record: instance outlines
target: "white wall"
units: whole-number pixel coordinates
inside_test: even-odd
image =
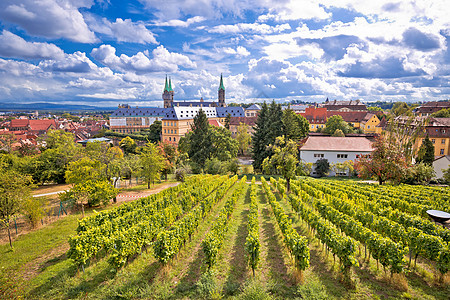
[[[300,159],[307,163],[314,163],[318,160],[323,158],[328,160],[329,164],[342,163],[350,160],[355,161],[357,158],[357,156],[370,154],[372,152],[366,152],[344,151],[322,151],[300,150]],[[336,174],[330,170],[329,176],[333,176]],[[314,165],[312,171],[314,173]],[[318,157],[322,155],[324,157]],[[338,159],[338,155],[340,156]],[[347,155],[347,157],[344,156]]]
[[[433,162],[433,166],[435,173],[436,171],[436,175],[435,177],[439,179],[439,178],[443,178],[443,170],[447,169],[450,167],[450,163],[448,159],[445,157],[443,157]]]

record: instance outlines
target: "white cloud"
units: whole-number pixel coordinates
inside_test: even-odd
[[[266,25],[268,24],[254,23],[237,23],[239,24],[227,25],[219,25],[207,30],[212,33],[229,34],[234,34],[238,33],[247,32],[262,34],[269,34],[282,32],[291,29],[290,25],[286,23],[274,26]]]
[[[59,58],[63,57],[64,53],[62,49],[53,44],[36,42],[28,42],[21,37],[14,34],[4,29],[0,37],[0,56],[13,58],[36,59]]]
[[[2,0],[0,3],[0,19],[18,25],[24,29],[31,35],[52,38],[63,38],[77,42],[84,43],[92,43],[98,41],[94,33],[88,27],[84,20],[83,16],[78,9],[83,7],[88,9],[92,5],[91,1],[46,0],[37,1],[33,0]]]
[[[105,18],[98,20],[94,15],[90,14],[86,14],[86,19],[88,23],[90,28],[94,31],[108,36],[113,38],[119,42],[125,42],[145,44],[158,44],[153,33],[147,29],[143,21],[134,22],[130,19],[125,19],[117,18],[115,22],[111,22]]]
[[[223,48],[223,51],[228,54],[235,55],[241,57],[245,57],[250,55],[250,53],[246,48],[242,46],[239,46],[235,49],[229,47]]]
[[[185,21],[180,20],[176,19],[171,20],[162,22],[160,21],[153,23],[153,25],[158,26],[177,27],[188,27],[193,24],[202,22],[206,20],[206,18],[199,16],[194,16],[196,17],[189,18]]]
[[[139,52],[131,57],[121,53],[120,57],[115,55],[116,49],[109,45],[101,45],[100,47],[92,50],[91,55],[97,60],[113,69],[124,71],[129,71],[138,73],[159,72],[173,72],[177,71],[179,66],[187,68],[195,68],[196,64],[190,60],[187,56],[178,53],[170,52],[163,46],[159,46],[152,51],[152,58],[149,58],[150,54],[147,50],[143,52]]]

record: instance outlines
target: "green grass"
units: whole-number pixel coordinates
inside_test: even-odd
[[[305,223],[294,213],[286,200],[280,200],[280,204],[291,219],[293,226],[299,233],[308,237],[311,254],[311,266],[304,272],[304,284],[297,284],[294,279],[292,261],[284,245],[282,236],[270,207],[260,185],[257,185],[259,204],[261,259],[254,279],[246,261],[244,247],[247,230],[247,216],[249,205],[249,189],[244,189],[241,197],[237,202],[229,223],[223,247],[220,251],[218,262],[210,274],[206,274],[206,268],[201,243],[227,198],[233,192],[234,186],[200,224],[197,231],[174,259],[165,266],[161,265],[154,257],[150,247],[135,257],[123,268],[116,272],[109,265],[106,258],[102,258],[88,266],[84,271],[78,270],[65,254],[68,248],[67,239],[76,230],[78,214],[68,216],[48,226],[21,236],[14,242],[15,250],[11,252],[8,245],[0,245],[0,299],[13,298],[2,293],[6,285],[18,295],[24,294],[26,298],[35,299],[199,299],[203,295],[208,294],[210,298],[239,299],[440,299],[447,299],[450,292],[449,286],[438,287],[428,273],[414,271],[406,274],[405,279],[408,285],[407,292],[385,275],[381,267],[378,271],[374,260],[353,270],[352,279],[356,285],[352,288],[342,284],[338,262],[334,263],[332,255],[323,252],[322,247],[308,229]],[[4,276],[9,276],[10,281],[5,283]],[[13,274],[5,270],[13,270]]]

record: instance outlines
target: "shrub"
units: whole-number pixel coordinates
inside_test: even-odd
[[[30,224],[32,228],[36,228],[38,226],[39,222],[46,214],[46,207],[48,200],[44,197],[40,197],[32,198],[34,197],[30,197],[24,200],[22,210],[27,220]]]
[[[268,300],[273,298],[268,293],[265,288],[263,284],[259,281],[255,280],[252,280],[247,283],[242,292],[239,296],[238,299],[247,300]]]
[[[317,160],[315,164],[314,163],[316,173],[318,177],[323,177],[327,175],[330,169],[330,165],[327,159],[322,159],[324,158]]]

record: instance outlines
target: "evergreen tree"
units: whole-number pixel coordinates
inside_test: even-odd
[[[434,160],[434,154],[435,150],[433,144],[427,135],[425,139],[423,140],[422,144],[419,149],[418,156],[416,161],[419,163],[422,162],[428,165],[432,165],[432,164]]]
[[[254,128],[254,134],[252,140],[252,157],[254,161],[253,166],[255,170],[261,170],[261,166],[264,158],[268,156],[266,146],[267,148],[266,139],[267,133],[269,129],[268,118],[268,107],[265,101],[261,107]]]
[[[302,116],[297,114],[289,107],[283,111],[283,118],[282,118],[284,134],[287,139],[291,139],[297,142],[306,136],[309,130],[309,124],[307,120]]]
[[[192,161],[197,164],[203,168],[206,160],[211,157],[212,148],[212,144],[211,137],[209,130],[209,125],[207,117],[204,111],[201,108],[194,118],[194,123],[192,126],[192,135],[190,135],[190,146],[188,152],[188,154]]]
[[[229,130],[230,129],[230,125],[231,115],[232,114],[228,113],[225,119],[225,128]]]
[[[283,113],[281,109],[281,105],[275,103],[273,100],[269,107],[265,102],[264,102],[260,111],[254,128],[255,132],[252,140],[253,156],[254,161],[253,166],[255,170],[261,170],[261,166],[264,159],[272,156],[272,150],[270,150],[268,146],[275,143],[276,138],[283,135]]]

